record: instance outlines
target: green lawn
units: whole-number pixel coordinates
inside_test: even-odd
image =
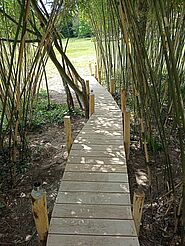
[[[67,51],[67,55],[72,63],[75,67],[81,76],[82,75],[89,75],[89,61],[94,62],[96,58],[95,55],[94,43],[93,42],[90,38],[86,39],[82,39],[72,38],[74,39],[70,39],[68,44]],[[50,79],[54,78],[56,74],[58,74],[57,70],[51,60],[48,60],[47,66],[46,66],[48,78]],[[61,59],[60,55],[58,52],[56,54],[59,61]],[[66,40],[63,40],[63,44],[65,47]]]

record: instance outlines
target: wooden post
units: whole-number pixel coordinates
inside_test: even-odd
[[[92,65],[90,61],[89,64],[90,75],[93,76],[92,67]]]
[[[96,79],[98,79],[97,72],[97,63],[95,63],[95,74],[94,75]]]
[[[129,111],[125,111],[124,116],[124,145],[125,147],[126,159],[129,160],[130,150],[130,113]]]
[[[101,70],[99,68],[98,73],[98,80],[101,85]]]
[[[110,92],[112,95],[115,94],[115,79],[113,78],[111,78],[110,83]]]
[[[44,246],[46,245],[48,230],[49,225],[48,222],[47,204],[46,201],[46,193],[42,186],[40,182],[35,182],[33,186],[33,189],[31,193],[32,205],[32,211],[36,227],[36,228],[41,245]]]
[[[139,235],[141,219],[142,217],[143,206],[144,207],[145,194],[142,190],[142,192],[136,191],[138,192],[134,192],[133,203],[133,217],[135,224],[137,235]]]
[[[89,80],[86,80],[86,87],[87,97],[89,97],[90,89]]]
[[[95,97],[93,91],[94,90],[91,90],[89,104],[89,116],[91,116],[95,111]]]
[[[126,109],[126,90],[123,88],[121,88],[121,107],[122,113],[125,113]]]
[[[68,153],[69,153],[73,142],[72,131],[70,116],[65,116],[64,119],[64,125],[66,137],[66,145]]]

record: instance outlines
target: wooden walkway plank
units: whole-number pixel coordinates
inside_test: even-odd
[[[130,237],[112,236],[92,236],[86,235],[88,236],[80,235],[65,235],[49,234],[48,239],[48,245],[57,246],[137,246],[139,245],[137,237]]]
[[[80,156],[87,157],[95,157],[99,156],[97,157],[112,158],[125,158],[124,153],[120,151],[115,150],[113,151],[99,150],[93,151],[95,150],[72,150],[71,152],[71,156],[76,157]]]
[[[75,139],[70,152],[63,177],[56,200],[51,219],[48,237],[47,246],[128,246],[139,246],[138,238],[136,232],[135,225],[132,217],[130,195],[127,170],[125,154],[123,143],[123,128],[122,113],[118,106],[109,93],[99,84],[95,81],[91,81],[90,86],[95,95],[95,112],[91,117]]]
[[[93,205],[73,204],[68,204],[68,206],[65,205],[67,204],[55,204],[55,206],[53,214],[53,218],[81,218],[108,219],[131,220],[132,218],[131,207],[126,205],[125,206],[121,205]]]
[[[81,150],[88,151],[86,150],[97,151],[106,151],[110,152],[114,151],[118,151],[124,154],[125,156],[125,151],[123,149],[123,145],[121,142],[120,144],[115,146],[115,145],[110,144],[106,145],[108,144],[101,145],[91,144],[92,145],[80,144],[74,143],[72,146],[71,151],[74,150]]]
[[[99,172],[101,173],[86,172],[84,175],[84,172],[67,172],[67,170],[64,174],[63,179],[61,180],[66,181],[76,181],[83,182],[87,181],[92,182],[123,182],[123,180],[126,182],[128,182],[128,177],[127,173],[105,173]]]
[[[69,191],[67,192],[59,192],[56,201],[56,203],[64,203],[69,204],[73,203],[82,204],[95,204],[93,205],[99,204],[104,205],[102,204],[113,205],[130,205],[130,198],[129,194],[123,193],[105,193],[97,191],[98,192],[87,192],[79,191],[71,192],[73,191]]]
[[[127,173],[127,167],[122,165],[118,165],[114,164],[115,165],[98,164],[68,164],[65,169],[66,171],[77,172],[94,172],[99,173],[97,172],[104,173]]]
[[[80,137],[80,138],[74,140],[74,143],[83,144],[96,145],[97,143],[98,142],[98,145],[102,145],[109,144],[116,145],[116,146],[120,144],[121,143],[119,139],[113,140],[115,139],[103,139],[102,141],[97,141],[102,139],[99,139],[101,138],[95,139],[91,138],[93,139],[89,138],[91,137],[85,138]]]
[[[124,236],[137,236],[136,233],[134,222],[131,220],[125,220],[93,219],[88,219],[68,218],[52,218],[50,229],[50,233],[70,235],[76,235],[74,234],[81,235],[106,235],[113,236],[111,235]]]
[[[94,157],[82,155],[83,156],[70,156],[68,160],[68,163],[71,164],[98,164],[115,165],[113,164],[122,165],[126,165],[125,162],[125,158],[119,157],[114,157],[110,156],[104,157],[100,156],[96,157],[94,155]]]
[[[129,187],[128,183],[118,182],[120,183],[104,182],[84,182],[66,181],[62,181],[59,191],[85,191],[94,192],[98,190],[100,192],[112,192],[119,193],[117,192],[124,193],[129,193]]]

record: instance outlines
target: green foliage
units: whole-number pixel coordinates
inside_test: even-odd
[[[68,112],[67,105],[61,105],[53,103],[52,102],[50,106],[48,106],[48,102],[47,99],[43,98],[40,98],[36,103],[35,101],[33,108],[33,112],[31,126],[31,130],[33,130],[46,124],[61,124],[63,123],[63,119],[64,117],[67,113]]]
[[[90,37],[92,36],[92,32],[90,27],[88,23],[84,18],[80,17],[80,20],[79,17],[74,17],[59,29],[61,29],[61,32],[64,38],[71,38],[75,37],[82,38]]]
[[[162,151],[162,145],[160,140],[159,137],[155,136],[153,137],[149,137],[148,135],[147,140],[147,145],[149,150],[156,152]]]
[[[43,89],[40,89],[38,96],[39,98],[43,99],[47,99],[48,97],[47,91]]]
[[[69,112],[66,104],[58,104],[51,102],[49,106],[48,107],[47,92],[43,90],[40,91],[38,101],[37,101],[34,102],[33,109],[32,120],[30,128],[32,130],[36,130],[34,129],[39,128],[47,124],[53,124],[60,125],[63,123],[65,114],[66,115],[72,115],[74,116],[81,115],[82,117],[83,113],[81,110],[77,109],[74,110],[76,111]]]
[[[92,33],[91,29],[89,25],[86,20],[81,18],[79,23],[78,36],[80,38],[91,37]]]

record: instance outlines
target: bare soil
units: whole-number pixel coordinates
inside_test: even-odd
[[[28,136],[32,155],[31,161],[26,172],[19,177],[17,184],[13,189],[8,189],[0,194],[0,202],[6,205],[4,208],[0,208],[0,245],[6,245],[13,246],[15,245],[34,246],[38,245],[38,239],[31,210],[31,204],[30,193],[32,189],[32,185],[33,181],[41,181],[44,185],[47,192],[47,198],[49,217],[50,218],[56,196],[63,173],[65,168],[67,155],[65,144],[64,127],[47,125],[35,132],[30,132]],[[176,197],[172,196],[172,192],[166,192],[167,188],[167,184],[164,161],[164,156],[159,150],[154,157],[153,152],[149,152],[150,160],[148,169],[143,152],[139,145],[139,139],[132,133],[130,159],[128,163],[128,167],[131,195],[131,201],[135,190],[139,189],[144,191],[146,195],[139,237],[141,246],[171,246],[180,245],[180,236],[181,230],[180,221],[181,217],[180,208],[181,181],[179,159],[179,150],[176,144],[176,137],[174,132],[172,138],[170,149],[170,153],[172,161],[172,166],[176,189]],[[83,117],[74,117],[72,120],[74,138],[86,122]],[[54,90],[51,93],[51,99],[58,103],[65,102],[65,97],[61,97],[61,93]]]
[[[49,216],[50,217],[61,179],[65,168],[67,155],[65,144],[64,126],[55,126],[47,125],[34,132],[30,132],[28,136],[30,149],[32,154],[30,162],[26,172],[19,177],[16,183],[16,186],[11,189],[6,189],[0,193],[0,202],[6,206],[0,209],[0,245],[7,245],[11,246],[15,245],[34,246],[39,245],[32,214],[31,207],[31,200],[30,195],[32,188],[33,181],[41,181],[43,184],[47,192],[47,201]],[[72,117],[73,134],[74,139],[86,122],[85,118],[80,116]],[[57,93],[52,92],[52,96],[55,101],[61,102],[61,96]]]
[[[181,223],[181,196],[182,192],[181,173],[181,169],[179,163],[179,150],[176,144],[175,136],[173,136],[173,140],[170,149],[170,154],[172,162],[173,178],[174,176],[176,191],[176,196],[172,195],[172,190],[168,189],[167,175],[165,167],[164,154],[160,151],[157,152],[155,156],[149,150],[150,161],[148,166],[146,165],[144,151],[140,148],[138,140],[136,141],[132,141],[132,145],[130,155],[130,159],[128,162],[128,170],[131,193],[131,200],[133,200],[134,191],[144,191],[145,195],[145,202],[143,210],[139,239],[141,246],[171,246],[180,245]]]

